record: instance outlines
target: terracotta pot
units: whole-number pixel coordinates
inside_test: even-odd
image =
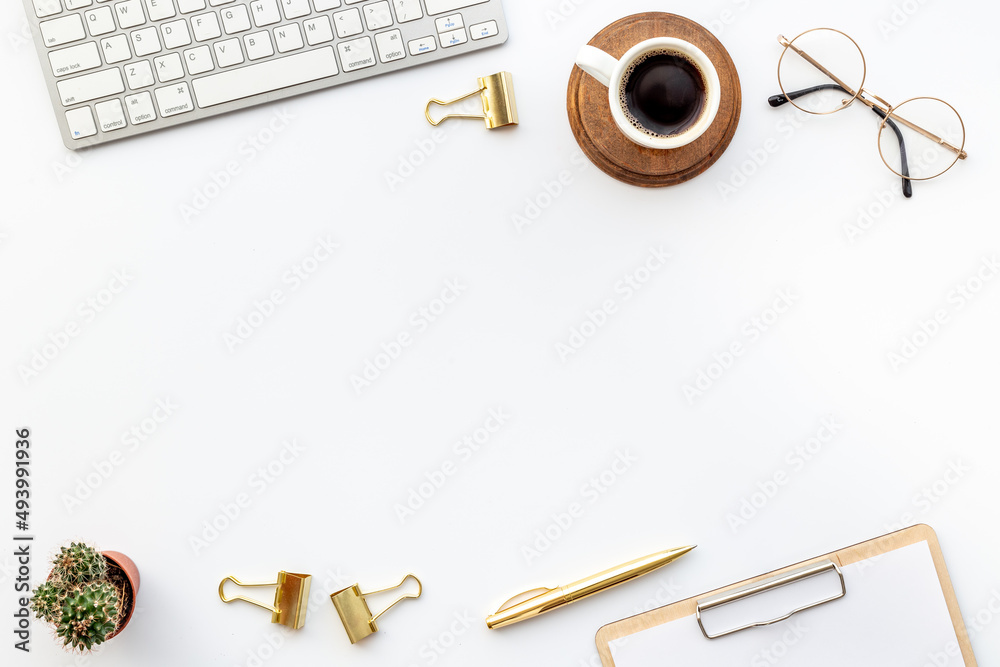
[[[111,551],[103,551],[102,555],[111,563],[117,566],[125,575],[129,585],[124,592],[128,599],[126,602],[127,608],[123,619],[116,630],[106,639],[110,639],[121,633],[129,622],[135,608],[137,595],[140,583],[140,576],[136,564],[127,556],[119,552]]]

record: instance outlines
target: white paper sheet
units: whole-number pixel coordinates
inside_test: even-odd
[[[614,643],[612,647],[616,667],[692,667],[696,666],[803,667],[961,667],[964,663],[927,542],[921,542],[843,568],[847,591],[846,597],[798,614],[775,626],[750,629],[710,641],[703,636],[693,616],[655,627]]]

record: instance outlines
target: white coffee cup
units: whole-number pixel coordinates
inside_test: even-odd
[[[709,128],[717,115],[721,100],[721,87],[718,74],[710,59],[696,46],[680,39],[663,37],[650,39],[635,45],[618,61],[604,51],[588,45],[583,46],[577,55],[576,64],[602,84],[608,88],[610,111],[619,129],[633,142],[654,149],[672,149],[684,146],[696,140]],[[678,134],[662,135],[648,129],[640,129],[641,124],[628,110],[623,93],[626,75],[631,72],[631,66],[656,52],[676,53],[693,63],[702,74],[705,86],[705,97],[703,109],[697,120]]]

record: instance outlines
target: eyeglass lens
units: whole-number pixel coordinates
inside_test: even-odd
[[[961,119],[952,107],[938,99],[923,97],[907,101],[894,108],[880,128],[879,135],[879,152],[887,166],[898,175],[917,180],[933,178],[947,171],[958,160],[958,151],[964,144],[965,135]]]
[[[826,114],[842,109],[863,86],[865,77],[865,62],[860,49],[849,37],[837,31],[829,29],[817,29],[805,33],[794,39],[790,47],[783,52],[779,65],[778,74],[780,86],[792,104],[806,112],[817,114]]]

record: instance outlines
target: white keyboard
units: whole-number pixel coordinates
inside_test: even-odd
[[[500,0],[24,0],[64,143],[72,150],[102,143],[477,50],[506,42],[508,33]]]

